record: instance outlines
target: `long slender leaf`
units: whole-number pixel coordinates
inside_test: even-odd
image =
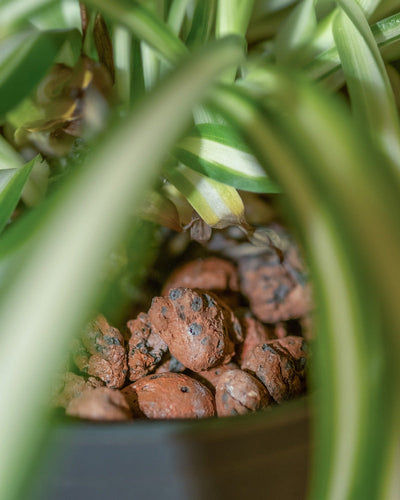
[[[368,24],[362,12],[355,3],[344,0],[337,1],[345,10],[338,13],[333,26],[335,39],[351,97],[353,111],[359,125],[367,127],[370,133],[371,139],[377,143],[383,152],[390,160],[394,168],[400,175],[400,124],[397,112],[393,93],[383,60]]]
[[[244,223],[244,205],[239,195],[235,189],[189,169],[183,165],[168,167],[166,170],[166,175],[168,179],[184,196],[204,221],[210,226],[216,228],[223,228],[233,225],[239,225]]]
[[[314,0],[304,0],[297,5],[286,19],[284,24],[279,30],[275,40],[275,51],[278,62],[295,62],[301,55],[302,50],[306,46],[316,29],[317,23]]]
[[[241,91],[225,88],[214,95],[214,104],[231,122],[236,124],[257,153],[261,163],[269,166],[288,195],[292,215],[301,228],[313,267],[314,282],[321,322],[317,356],[318,416],[313,498],[336,499],[383,498],[388,485],[387,467],[397,446],[398,394],[398,367],[393,360],[399,351],[397,332],[400,322],[396,303],[400,295],[400,275],[393,276],[393,264],[399,260],[400,238],[397,216],[400,210],[397,189],[393,186],[391,172],[381,168],[379,157],[353,127],[353,123],[343,112],[339,102],[331,103],[326,95],[296,79],[277,74],[271,69],[269,77],[264,79],[262,87],[268,96],[261,107],[259,98],[253,99]],[[375,289],[379,289],[379,307],[383,307],[391,326],[389,331],[377,322],[376,295]],[[386,195],[385,202],[372,194],[376,191]],[[280,110],[292,109],[290,116]],[[382,394],[382,383],[386,384],[386,392]]]
[[[21,24],[25,24],[32,16],[46,8],[52,4],[54,0],[31,0],[27,2],[24,0],[3,0],[0,6],[0,39],[8,35]]]
[[[19,201],[22,191],[31,171],[36,159],[18,168],[6,169],[0,170],[0,233],[1,233],[8,221]]]
[[[157,173],[159,164],[168,149],[181,133],[190,118],[192,104],[201,97],[210,83],[221,71],[238,62],[242,56],[242,46],[236,39],[231,38],[222,41],[188,60],[145,102],[131,113],[126,122],[114,130],[109,138],[75,174],[50,201],[40,225],[35,228],[26,251],[29,257],[13,276],[6,290],[2,289],[0,297],[0,331],[8,333],[0,337],[1,353],[0,371],[1,375],[0,400],[9,402],[2,409],[0,417],[0,498],[14,499],[24,473],[40,438],[43,422],[43,413],[48,405],[48,391],[54,369],[65,351],[69,336],[80,327],[99,293],[98,288],[104,258],[123,235],[129,221],[129,208],[134,209],[143,201],[144,189]],[[19,231],[18,224],[8,237],[0,241],[0,256]],[[15,377],[14,373],[30,373],[30,386],[27,392],[25,377]],[[29,427],[21,407],[21,400],[25,408],[29,408]],[[79,300],[75,293],[79,287]]]
[[[107,0],[89,0],[87,3],[97,8],[111,19],[125,26],[136,36],[155,50],[162,57],[168,62],[173,63],[175,62],[187,53],[186,47],[167,25],[162,22],[154,13],[141,2],[133,0],[114,0],[112,3]]]
[[[176,146],[174,153],[179,162],[215,180],[243,190],[270,193],[276,193],[280,191],[279,187],[267,176],[265,172],[249,149],[231,127],[215,124],[201,124],[196,127]]]
[[[70,33],[75,33],[74,29],[65,31],[33,31],[23,34],[17,34],[12,42],[8,39],[2,42],[0,49],[2,55],[0,55],[0,118],[17,104],[35,87],[54,61],[61,46]]]
[[[214,27],[216,7],[216,0],[202,0],[201,2],[197,2],[193,17],[191,28],[186,40],[187,47],[194,47],[199,46],[204,43],[209,39],[213,27]]]
[[[245,37],[250,20],[254,4],[254,0],[219,0],[218,3],[215,32],[217,39],[230,34],[234,34]],[[235,80],[236,69],[233,69],[224,75],[224,80],[228,82]]]
[[[8,169],[17,168],[22,165],[22,159],[19,154],[15,151],[2,135],[0,135],[0,169]]]
[[[188,5],[190,0],[172,0],[168,15],[167,22],[168,25],[177,36],[178,36],[181,30],[186,11]]]
[[[341,64],[336,45],[333,45],[325,51],[319,54],[304,67],[308,75],[312,78],[323,81],[335,74],[341,69]],[[371,29],[380,50],[383,51],[387,47],[394,46],[400,39],[400,14],[395,14],[372,25]],[[343,73],[338,80],[338,87],[344,83]]]

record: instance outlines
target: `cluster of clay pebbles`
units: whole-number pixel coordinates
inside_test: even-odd
[[[159,296],[154,297],[149,308],[127,322],[126,327],[118,329],[110,325],[104,316],[99,316],[90,323],[77,341],[72,353],[74,371],[67,371],[63,376],[53,398],[55,406],[64,407],[67,415],[89,420],[114,421],[144,419],[180,419],[243,415],[295,398],[306,391],[306,375],[308,352],[308,320],[312,305],[310,286],[297,248],[290,244],[282,254],[267,249],[234,254],[228,259],[213,255],[187,262],[174,270],[165,284]]]

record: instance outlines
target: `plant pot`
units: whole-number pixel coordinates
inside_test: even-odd
[[[259,499],[300,500],[306,497],[308,480],[310,445],[309,425],[310,419],[307,398],[278,407],[246,416],[195,421],[144,421],[122,424],[99,424],[76,422],[57,423],[51,430],[42,465],[30,490],[29,500],[97,500],[131,498],[138,500],[186,500]]]

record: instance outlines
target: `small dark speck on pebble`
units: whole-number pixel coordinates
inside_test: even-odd
[[[208,294],[204,294],[203,296],[206,300],[208,307],[214,307],[216,304],[214,299]]]
[[[181,392],[186,393],[190,392],[189,391],[189,388],[185,386],[184,386],[180,388]]]
[[[195,312],[199,312],[201,309],[202,305],[202,301],[201,297],[196,297],[192,300],[191,305],[191,309]]]
[[[202,330],[202,325],[201,325],[197,323],[192,323],[188,328],[188,333],[193,336],[197,336],[197,335],[201,334]]]
[[[169,293],[169,297],[171,300],[175,300],[181,297],[182,295],[182,291],[179,289],[171,289]]]
[[[105,335],[104,338],[105,343],[107,343],[109,345],[121,345],[121,344],[118,338]]]
[[[264,351],[268,351],[272,353],[272,354],[276,354],[276,352],[274,348],[267,344],[263,344],[262,346],[262,350]]]

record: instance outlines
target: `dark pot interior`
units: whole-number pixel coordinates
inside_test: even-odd
[[[99,424],[76,422],[57,423],[51,430],[42,465],[35,475],[34,484],[30,485],[28,500],[102,500],[130,498],[137,500],[204,500],[245,499],[298,500],[306,498],[309,468],[310,442],[310,420],[308,403],[305,398],[279,407],[246,416],[195,421],[147,421],[119,424]]]

